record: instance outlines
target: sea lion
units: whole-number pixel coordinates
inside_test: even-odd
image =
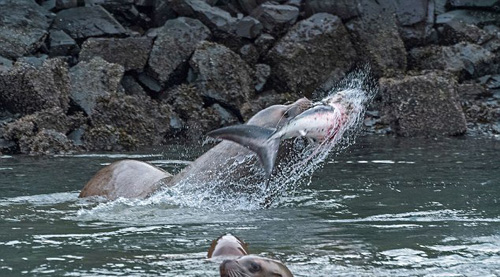
[[[131,160],[124,160],[116,162],[100,170],[85,186],[78,197],[86,197],[98,195],[113,199],[120,197],[131,198],[145,198],[164,185],[173,186],[183,182],[198,184],[205,184],[223,177],[225,182],[229,183],[238,181],[253,174],[252,172],[256,169],[255,165],[258,161],[252,151],[234,142],[222,141],[198,158],[179,173],[174,176],[156,167],[144,162]],[[311,106],[312,102],[306,98],[302,98],[288,105],[274,105],[260,111],[251,118],[246,124],[269,128],[279,128]],[[255,176],[262,180],[264,176]],[[249,160],[243,163],[243,161],[249,157]]]
[[[246,256],[243,256],[237,259],[231,260],[226,260],[220,264],[220,276],[223,277],[242,276],[257,277],[293,277],[293,275],[289,269],[281,262],[276,260],[250,255]]]
[[[248,247],[247,243],[244,242],[240,239],[230,234],[220,236],[218,239],[213,240],[207,254],[207,258],[219,257],[224,256],[243,256],[249,254]]]
[[[113,200],[119,197],[130,198],[144,198],[150,195],[160,187],[160,180],[169,180],[173,175],[161,169],[145,162],[134,160],[119,160],[101,169],[91,178],[80,192],[79,197],[98,196],[102,196],[107,198]]]

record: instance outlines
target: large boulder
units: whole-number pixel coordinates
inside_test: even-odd
[[[476,25],[480,27],[491,24],[496,24],[496,25],[500,24],[500,13],[492,11],[486,10],[476,10],[466,9],[462,10],[458,9],[459,10],[454,10],[441,14],[436,17],[436,24],[445,24],[451,21],[460,21],[466,24]]]
[[[70,69],[71,85],[71,92],[70,96],[73,103],[80,107],[87,115],[92,115],[97,102],[101,98],[109,98],[112,94],[116,94],[121,87],[120,82],[123,76],[124,70],[123,66],[116,64],[109,63],[101,58],[100,57],[96,57],[87,62],[83,61]]]
[[[127,34],[127,32],[123,26],[115,19],[102,7],[98,5],[85,7],[79,7],[63,10],[58,12],[53,24],[52,28],[65,31],[68,34],[75,40],[83,40],[90,37],[119,36],[123,36]]]
[[[0,3],[0,56],[13,59],[36,51],[43,43],[48,33],[47,30],[51,24],[50,13],[35,3],[35,0],[2,0]]]
[[[431,69],[445,70],[453,73],[457,75],[462,79],[482,76],[489,73],[495,73],[498,69],[498,59],[494,54],[478,45],[464,42],[451,46],[439,46],[433,45],[419,48],[415,48],[410,51],[410,61],[413,67],[418,70]]]
[[[263,28],[269,33],[276,34],[281,34],[287,31],[288,28],[292,26],[296,22],[299,15],[299,10],[297,7],[288,5],[278,5],[267,2],[262,4],[252,11],[251,15],[255,18],[262,23]]]
[[[193,17],[198,19],[211,29],[213,32],[217,32],[230,33],[234,32],[234,26],[236,22],[236,18],[233,18],[230,13],[219,8],[209,5],[206,1],[202,0],[172,0],[172,9],[182,16]]]
[[[384,78],[380,79],[380,93],[382,97],[384,115],[397,135],[404,136],[430,136],[457,135],[465,133],[466,129],[466,120],[459,101],[457,93],[457,83],[452,75],[441,72],[424,72],[419,75],[413,76],[407,76],[403,78]]]
[[[359,1],[364,5],[360,5],[361,12],[360,16],[352,19],[345,24],[350,34],[359,57],[372,66],[372,70],[375,76],[393,76],[398,73],[406,71],[407,62],[406,58],[407,54],[404,43],[400,36],[395,15],[391,11],[392,9],[385,7],[377,2],[364,0],[366,1]]]
[[[109,62],[122,65],[126,71],[131,70],[142,70],[145,66],[147,62],[149,54],[151,50],[153,41],[148,37],[131,37],[127,38],[90,38],[84,42],[80,56],[80,61],[90,61],[93,57],[98,56]]]
[[[251,68],[235,53],[226,47],[218,44],[205,41],[199,44],[190,61],[193,75],[197,78],[192,82],[198,89],[203,97],[209,101],[216,102],[237,112],[243,103],[247,101],[254,91],[253,86],[253,73]]]
[[[158,34],[153,46],[148,63],[151,69],[159,81],[166,83],[174,71],[186,62],[192,54],[199,42],[203,40],[208,39],[211,35],[210,30],[198,20],[184,17],[179,18],[167,21],[164,26],[157,30]]]
[[[58,107],[47,109],[23,117],[7,124],[3,128],[1,132],[6,140],[16,142],[19,153],[30,154],[56,154],[69,152],[75,150],[74,144],[65,135],[76,129],[86,121],[83,115],[77,113],[71,116],[66,115],[64,111]]]
[[[279,40],[269,52],[267,59],[268,63],[272,68],[271,79],[276,89],[281,92],[289,91],[291,92],[309,95],[321,84],[329,79],[333,78],[340,79],[345,71],[349,70],[357,59],[357,55],[346,30],[339,17],[324,13],[320,13],[314,15],[307,19],[299,22],[290,29],[288,33]]]
[[[28,114],[50,108],[57,107],[67,110],[69,106],[69,96],[70,84],[67,66],[65,62],[60,59],[49,59],[44,62],[42,66],[37,67],[24,63],[16,63],[9,71],[0,71],[0,103],[6,107],[10,112],[15,113]]]
[[[108,98],[100,98],[96,104],[94,112],[91,117],[91,126],[88,128],[83,136],[84,145],[89,149],[96,150],[130,150],[135,149],[140,146],[147,146],[159,145],[163,143],[170,132],[170,119],[172,112],[169,105],[153,100],[149,96],[127,95],[115,95]]]

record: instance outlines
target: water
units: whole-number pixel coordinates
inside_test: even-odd
[[[77,198],[78,192],[89,178],[102,166],[125,156],[93,155],[46,157],[13,156],[0,158],[0,276],[38,275],[79,276],[114,275],[129,276],[162,275],[169,276],[218,276],[218,263],[204,259],[211,240],[229,231],[249,242],[251,253],[282,260],[298,276],[500,276],[500,141],[484,139],[399,139],[371,136],[362,138],[346,152],[328,157],[324,164],[312,177],[284,195],[280,202],[268,210],[257,206],[236,205],[231,209],[220,209],[215,205],[179,205],[166,194],[141,201],[120,199],[111,203]],[[132,157],[150,162],[175,173],[205,150],[180,146],[146,151]]]

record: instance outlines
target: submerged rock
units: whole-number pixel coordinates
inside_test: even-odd
[[[279,40],[269,52],[267,60],[272,69],[271,79],[276,89],[283,92],[288,91],[304,95],[309,95],[322,83],[331,78],[340,78],[342,73],[350,69],[357,57],[355,50],[349,39],[349,36],[340,19],[336,16],[324,13],[320,13],[314,15],[307,19],[299,22],[290,29],[288,33]]]
[[[127,38],[90,38],[83,43],[80,55],[80,61],[89,61],[94,57],[98,56],[109,62],[122,65],[126,71],[131,70],[142,70],[146,65],[153,42],[151,38],[145,37],[131,37]]]
[[[100,57],[96,57],[87,62],[83,61],[70,69],[71,83],[71,100],[83,110],[86,114],[90,116],[94,113],[94,109],[97,104],[97,101],[101,98],[109,98],[111,95],[116,93],[121,88],[120,84],[124,71],[123,66],[116,64],[109,63],[101,58]]]
[[[435,72],[433,71],[414,76],[407,76],[403,78],[382,78],[380,81],[380,93],[382,97],[384,115],[390,123],[393,130],[400,136],[428,136],[459,135],[466,132],[466,120],[459,101],[456,87],[457,83],[452,75],[441,72]]]
[[[186,63],[200,41],[207,39],[211,36],[209,29],[198,20],[184,17],[168,20],[165,25],[157,30],[158,34],[153,46],[148,63],[150,68],[157,76],[158,80],[163,83],[167,81],[174,71],[181,65]]]
[[[4,0],[0,2],[0,56],[13,59],[35,52],[43,43],[48,33],[47,30],[51,24],[50,13],[40,6],[36,4],[34,0]]]
[[[59,59],[48,59],[40,67],[36,67],[23,63],[17,63],[8,71],[0,71],[0,103],[13,113],[27,114],[50,108],[57,107],[67,110],[69,106],[69,95],[70,85],[68,72],[66,63]]]
[[[123,36],[127,34],[127,32],[123,26],[115,19],[105,9],[98,5],[85,7],[79,7],[63,10],[58,13],[56,17],[52,28],[65,31],[68,34],[75,40],[82,40],[91,37],[116,36]]]
[[[247,101],[254,91],[253,86],[252,70],[238,55],[226,47],[215,43],[207,42],[201,42],[195,51],[190,61],[191,68],[196,78],[193,83],[198,89],[203,97],[218,103],[235,111],[238,111],[242,104]]]

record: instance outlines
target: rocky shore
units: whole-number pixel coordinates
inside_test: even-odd
[[[379,88],[379,94],[366,114],[365,132],[405,136],[451,136],[467,134],[491,135],[500,134],[500,1],[466,0],[341,0],[337,1],[307,0],[0,0],[0,153],[48,154],[106,150],[113,151],[132,150],[142,146],[167,144],[173,141],[197,141],[208,131],[222,126],[243,122],[260,109],[270,105],[297,99],[302,96],[317,97],[351,71],[368,63]]]

